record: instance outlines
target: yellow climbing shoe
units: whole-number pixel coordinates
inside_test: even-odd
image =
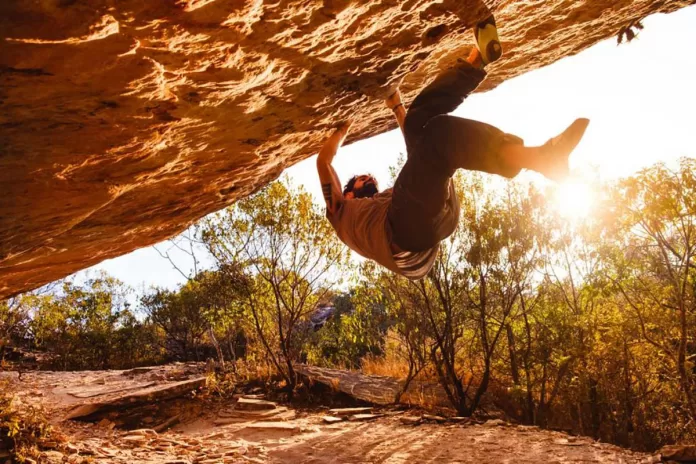
[[[478,50],[480,51],[483,63],[488,64],[499,59],[502,55],[502,47],[499,40],[494,16],[492,15],[474,26],[474,34]]]

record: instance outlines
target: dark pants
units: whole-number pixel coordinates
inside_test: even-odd
[[[459,205],[451,180],[452,175],[459,168],[495,174],[510,178],[516,176],[520,170],[503,164],[498,154],[503,143],[524,143],[519,139],[485,123],[447,115],[459,106],[486,76],[485,71],[463,62],[443,73],[421,92],[413,102],[407,113],[404,129],[408,158],[395,183],[388,218],[392,232],[392,240],[400,248],[407,251],[422,251],[431,248],[453,233],[459,221]]]

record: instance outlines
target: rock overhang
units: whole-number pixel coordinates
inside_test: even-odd
[[[490,68],[489,76],[479,90],[489,90],[505,80],[579,52],[597,42],[613,36],[626,24],[656,12],[669,12],[694,4],[696,0],[546,1],[511,0],[501,1],[445,0],[368,1],[346,0],[185,0],[162,2],[126,0],[42,0],[38,2],[8,1],[0,6],[0,298],[26,291],[102,261],[171,237],[199,218],[256,191],[279,176],[285,168],[315,153],[334,124],[350,116],[354,121],[349,143],[396,128],[381,100],[399,83],[406,102],[440,70],[464,56],[473,44],[469,28],[490,9],[496,13],[506,57]]]

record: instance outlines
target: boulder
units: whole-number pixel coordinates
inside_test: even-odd
[[[668,445],[659,450],[663,460],[667,460],[679,462],[696,462],[696,445]]]
[[[67,414],[66,419],[88,419],[97,418],[103,413],[115,410],[122,411],[129,408],[140,406],[146,403],[154,403],[183,396],[205,385],[206,381],[206,377],[201,377],[179,382],[172,382],[136,390],[129,390],[124,393],[119,393],[95,397],[93,402],[83,404],[74,408]]]
[[[356,120],[348,144],[396,128],[396,122],[382,101],[400,82],[406,103],[440,71],[467,54],[473,44],[471,26],[489,14],[482,0],[334,1],[181,0],[177,1],[109,0],[44,0],[0,2],[0,186],[0,299],[32,289],[95,264],[171,237],[198,219],[256,191],[279,176],[284,169],[316,153],[335,123],[350,117]],[[659,12],[670,12],[694,3],[690,0],[542,1],[513,0],[487,3],[494,6],[507,58],[490,67],[489,77],[478,90],[486,91],[511,78],[575,54],[600,41],[614,36],[631,21]]]

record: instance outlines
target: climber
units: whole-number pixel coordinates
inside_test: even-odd
[[[490,17],[473,27],[476,44],[467,58],[440,75],[418,95],[407,113],[398,90],[385,101],[394,113],[406,141],[407,159],[392,188],[380,193],[376,179],[369,174],[353,177],[341,192],[339,179],[331,164],[350,127],[350,121],[340,125],[325,143],[317,158],[317,167],[327,210],[327,217],[341,240],[360,255],[373,260],[394,272],[413,280],[422,278],[432,267],[437,255],[439,242],[454,233],[459,217],[459,206],[451,178],[457,169],[475,170],[513,178],[523,169],[531,169],[553,180],[562,180],[568,173],[568,157],[582,137],[589,123],[588,119],[577,119],[563,132],[539,147],[526,147],[519,137],[504,133],[491,125],[448,115],[479,85],[486,75],[485,66],[501,57],[502,53],[494,18]]]

